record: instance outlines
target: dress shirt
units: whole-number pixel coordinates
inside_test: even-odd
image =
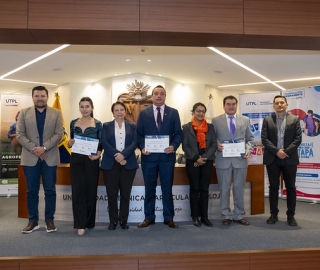
[[[157,116],[158,112],[157,108],[160,107],[160,111],[162,120],[163,123],[163,118],[165,105],[159,106],[157,106],[153,105],[153,109],[155,121],[157,124]]]
[[[230,124],[231,118],[230,120],[229,115],[226,114],[226,117],[228,125],[229,133],[230,131]],[[236,114],[232,116],[234,117],[233,120],[234,125],[236,128]]]
[[[286,114],[284,114],[281,118],[276,112],[277,133],[278,140],[277,143],[277,148],[282,149],[284,148],[284,137],[286,121]]]
[[[125,147],[125,138],[126,134],[125,129],[125,122],[122,122],[122,127],[120,128],[118,123],[116,122],[118,121],[114,121],[115,125],[115,133],[116,149],[121,152],[122,152]]]
[[[42,146],[43,144],[43,134],[45,122],[46,114],[46,108],[41,112],[36,108],[35,107],[36,115],[36,119],[37,127],[39,135],[39,146]]]

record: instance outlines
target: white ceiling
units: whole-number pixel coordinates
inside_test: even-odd
[[[72,45],[5,78],[8,79],[31,81],[38,83],[26,83],[0,80],[0,93],[13,93],[30,94],[30,89],[42,83],[50,83],[61,85],[72,82],[91,82],[111,77],[115,74],[122,75],[140,73],[158,76],[159,73],[164,77],[186,84],[205,84],[217,88],[222,85],[239,84],[262,82],[262,79],[206,48],[186,47],[159,47],[88,45]],[[266,77],[272,81],[311,77],[320,77],[320,51],[300,51],[228,48],[218,48],[219,50]],[[0,44],[0,76],[56,48],[61,45],[24,45]],[[265,91],[280,91],[273,84],[258,84],[258,85],[221,88],[223,91],[240,90],[248,92]],[[289,89],[313,85],[320,85],[320,79],[314,80],[295,82],[277,83],[285,88]],[[48,89],[56,88],[47,85]],[[130,59],[129,63],[125,59]],[[152,62],[147,62],[148,58]],[[145,51],[141,52],[143,47]]]

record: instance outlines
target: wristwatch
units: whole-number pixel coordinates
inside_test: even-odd
[[[43,147],[46,152],[47,150],[45,146],[44,145]]]

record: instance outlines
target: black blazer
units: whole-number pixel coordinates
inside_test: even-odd
[[[284,159],[288,165],[295,165],[299,164],[299,159],[297,150],[302,140],[302,135],[299,117],[291,115],[286,114],[286,123],[284,137],[284,151],[289,157]],[[263,163],[266,165],[270,165],[274,160],[279,149],[277,147],[277,129],[276,116],[277,115],[273,114],[264,118],[263,124],[261,132],[261,137],[262,143],[265,147],[263,157]]]
[[[197,142],[195,133],[191,122],[190,122],[182,126],[184,136],[183,138],[182,147],[185,153],[186,157],[186,159],[189,159],[195,161],[198,159],[199,155],[198,148],[198,144]],[[206,148],[205,153],[201,156],[204,158],[208,158],[206,159],[215,161],[215,153],[217,146],[217,141],[216,136],[213,125],[208,123],[208,131],[206,134]]]

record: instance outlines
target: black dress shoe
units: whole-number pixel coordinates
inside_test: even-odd
[[[201,223],[203,223],[207,226],[209,227],[213,227],[213,225],[210,220],[206,217],[205,218],[201,218]]]
[[[297,223],[294,217],[295,216],[287,216],[287,221],[290,226],[297,226]]]
[[[273,214],[271,214],[271,216],[267,219],[266,223],[269,224],[275,224],[278,220],[278,216]]]
[[[173,221],[166,221],[162,222],[166,225],[167,225],[171,228],[178,228],[178,224],[177,224]]]
[[[109,224],[108,229],[109,230],[115,230],[117,226],[117,223],[113,222]]]
[[[121,228],[126,230],[129,229],[129,225],[125,222],[120,222],[120,224]]]
[[[223,219],[222,222],[223,225],[230,225],[232,221],[231,219]]]
[[[243,218],[239,220],[233,220],[233,221],[238,223],[242,225],[250,225],[250,223],[245,219]]]
[[[138,228],[144,228],[149,226],[150,225],[156,224],[155,223],[155,221],[150,221],[145,219],[143,222],[137,225]]]
[[[198,217],[192,217],[193,223],[194,226],[201,227],[201,223]]]

